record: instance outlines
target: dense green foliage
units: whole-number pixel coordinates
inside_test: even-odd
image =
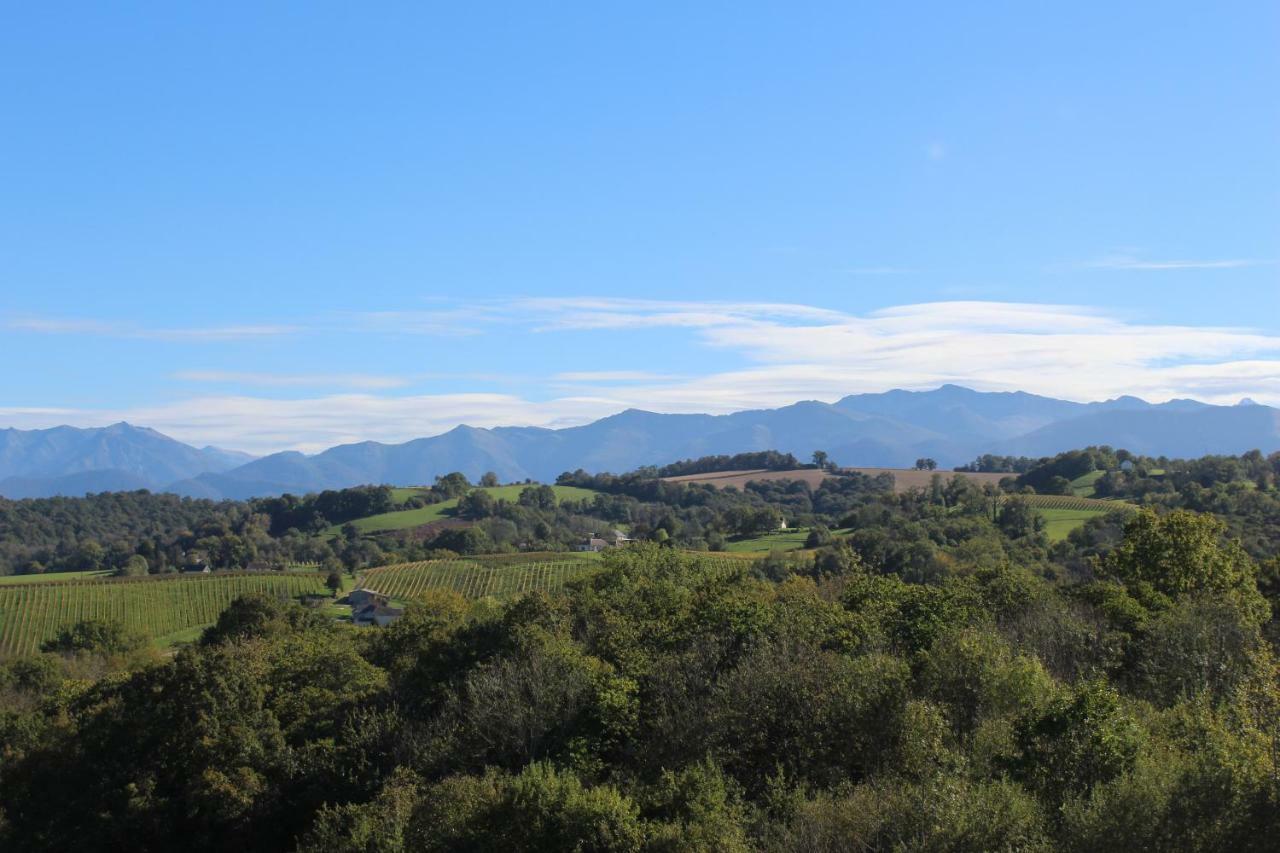
[[[63,570],[119,569],[135,554],[143,555],[157,570],[181,563],[184,552],[183,543],[234,529],[242,529],[248,522],[249,511],[246,504],[185,499],[172,495],[143,492],[105,493],[79,498],[49,498],[12,501],[0,497],[0,575],[43,570],[47,567]]]
[[[728,455],[709,456],[681,461],[655,468],[641,470],[657,477],[672,477],[726,471],[759,470],[788,471],[805,467],[791,453],[780,453],[776,451],[759,451]],[[826,453],[819,451],[815,456],[815,467],[823,467],[826,461]]]
[[[716,561],[653,544],[612,551],[600,569],[556,593],[474,603],[444,592],[427,596],[394,626],[361,632],[275,598],[243,597],[195,644],[166,661],[115,661],[116,675],[85,679],[86,658],[127,648],[129,639],[99,625],[78,626],[40,656],[0,664],[0,848],[37,850],[452,851],[1129,850],[1270,851],[1280,826],[1280,689],[1275,651],[1264,635],[1272,614],[1257,584],[1270,578],[1213,517],[1185,511],[1138,513],[1085,576],[1045,577],[1055,564],[1024,507],[983,505],[980,493],[959,492],[950,507],[909,498],[860,505],[854,533],[803,557]]]

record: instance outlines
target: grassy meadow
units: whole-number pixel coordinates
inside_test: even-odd
[[[457,506],[457,498],[414,509],[398,510],[358,519],[351,522],[362,534],[407,529],[442,520],[452,516]],[[528,483],[482,488],[497,500],[516,501]],[[591,499],[596,493],[592,490],[569,486],[551,486],[559,501]],[[415,494],[421,493],[422,489],[410,488],[398,488],[393,490],[393,499],[402,504]],[[334,525],[323,531],[323,535],[338,535],[343,525]]]
[[[789,551],[803,548],[809,532],[808,528],[796,528],[783,531],[777,531],[754,537],[728,540],[724,549],[729,552],[769,552],[775,550]]]
[[[1055,542],[1065,540],[1070,532],[1081,526],[1091,519],[1106,514],[1102,511],[1096,510],[1080,510],[1048,508],[1039,510],[1040,515],[1044,517],[1046,523],[1045,532],[1051,542]]]
[[[1107,472],[1100,470],[1096,470],[1077,478],[1071,482],[1070,487],[1073,495],[1077,497],[1091,498],[1095,496],[1095,484]]]
[[[1046,519],[1046,533],[1051,542],[1064,541],[1070,532],[1095,517],[1119,510],[1125,512],[1134,512],[1137,508],[1129,503],[1117,500],[1106,500],[1070,495],[1028,495],[1022,497]],[[1093,475],[1086,475],[1085,479]]]

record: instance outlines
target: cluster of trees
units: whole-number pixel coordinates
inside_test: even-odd
[[[983,454],[970,463],[956,467],[955,471],[978,473],[1001,473],[1020,474],[1029,470],[1042,460],[1031,457],[1004,456],[989,454]]]
[[[1099,496],[1119,498],[1143,504],[1171,509],[1181,508],[1212,513],[1223,519],[1248,552],[1258,560],[1280,552],[1280,452],[1265,456],[1256,450],[1239,456],[1209,456],[1191,460],[1153,459],[1135,456],[1133,465],[1121,470],[1108,471],[1096,481],[1095,488]]]
[[[304,532],[316,533],[330,526],[373,515],[391,511],[395,506],[392,489],[387,486],[365,486],[338,490],[328,490],[315,494],[299,497],[289,494],[278,497],[257,499],[250,502],[251,511],[270,516],[270,533],[279,536],[291,529]]]
[[[246,502],[198,500],[144,491],[95,494],[80,498],[0,500],[0,574],[23,574],[62,571],[108,570],[126,575],[177,571],[186,563],[198,557],[220,568],[242,568],[256,561],[277,565],[292,563],[330,563],[330,569],[375,564],[381,560],[379,546],[366,540],[344,540],[331,543],[314,535],[318,529],[389,506],[390,488],[364,487],[299,498],[291,496]]]
[[[1125,451],[1114,451],[1109,447],[1103,446],[1065,452],[1050,458],[1040,460],[1017,477],[1016,483],[1018,488],[1029,488],[1041,494],[1069,494],[1072,481],[1095,471],[1117,470],[1123,465],[1132,462],[1132,456]]]
[[[142,491],[98,494],[80,498],[61,497],[19,500],[0,499],[0,574],[42,572],[47,569],[68,570],[122,569],[134,554],[143,557],[154,571],[182,564],[186,547],[197,539],[220,536],[223,531],[238,530],[254,525],[248,505],[236,502],[183,499],[176,496]]]
[[[319,563],[334,571],[381,564],[388,559],[379,543],[351,534],[333,541],[317,534],[335,525],[400,508],[414,508],[467,494],[474,487],[461,473],[440,476],[432,487],[421,489],[398,507],[389,486],[362,486],[302,496],[290,495],[246,501],[208,501],[145,491],[94,494],[83,497],[12,500],[0,498],[0,575],[69,571],[111,570],[122,575],[173,572],[197,556],[219,568],[242,568],[256,561],[281,566],[291,563]],[[496,475],[487,474],[481,485],[497,485]]]
[[[680,461],[659,467],[641,468],[650,477],[670,477],[728,471],[755,470],[772,470],[777,471],[792,470],[808,467],[801,464],[793,454],[769,450],[728,455],[715,455]],[[822,453],[822,459],[825,463],[826,454]],[[822,467],[816,458],[815,465]]]
[[[733,569],[652,544],[608,554],[603,571],[554,595],[530,595],[501,606],[437,594],[385,631],[357,631],[296,605],[260,598],[238,600],[200,641],[168,660],[136,663],[97,681],[66,677],[104,641],[117,656],[128,640],[98,627],[75,630],[38,658],[0,664],[0,848],[41,850],[556,851],[940,850],[985,851],[1271,850],[1280,828],[1280,689],[1275,648],[1263,633],[1272,614],[1258,588],[1258,566],[1214,517],[1184,510],[1140,512],[1087,579],[1053,581],[1013,552],[994,562],[963,544],[1023,524],[1007,506],[985,518],[963,496],[947,513],[910,501],[887,522],[904,531],[921,524],[945,555],[924,579],[875,559],[882,542],[835,537],[814,556]],[[867,503],[857,511],[868,519],[883,508]]]

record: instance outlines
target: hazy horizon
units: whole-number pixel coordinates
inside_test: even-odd
[[[491,429],[497,427],[539,427],[553,429],[562,429],[585,425],[631,411],[655,412],[637,405],[571,423],[562,423],[549,426],[537,424],[503,423],[486,424],[458,423],[442,431],[377,439],[365,437],[354,437],[331,444],[322,444],[308,447],[284,446],[256,451],[221,445],[194,438],[180,438],[150,424],[134,422],[124,419],[111,422],[78,424],[58,423],[49,426],[24,428],[30,431],[70,427],[80,429],[102,429],[122,425],[140,429],[148,429],[194,447],[247,454],[258,458],[280,452],[293,451],[313,455],[333,447],[372,441],[387,444],[398,444],[421,438],[434,438],[459,428]],[[908,388],[888,388],[878,391],[858,392],[868,394],[884,394],[900,391],[911,393],[929,393],[949,386],[972,392],[974,389],[949,383],[945,385],[914,389]],[[833,404],[850,395],[843,395],[834,399],[820,400],[797,400],[781,404],[777,408],[810,402]],[[1204,402],[1193,398],[1171,398],[1167,400],[1148,400],[1138,397],[1142,402],[1156,404],[1181,401]],[[748,410],[736,410],[714,413],[691,410],[680,412],[664,412],[660,414],[730,414]],[[1066,400],[1077,403],[1103,403],[1137,395],[1118,395],[1104,400]],[[1266,405],[1247,396],[1232,403],[1211,405]],[[0,430],[23,428],[0,425]],[[1031,393],[1016,391],[984,393]]]

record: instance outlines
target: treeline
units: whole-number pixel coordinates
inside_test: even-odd
[[[767,451],[749,452],[732,455],[716,455],[684,460],[652,469],[640,469],[644,471],[652,470],[652,476],[663,477],[670,477],[740,470],[793,470],[808,466],[802,465],[793,454],[769,450]]]
[[[930,542],[955,514],[956,540],[933,543],[947,555],[923,584],[838,542],[790,565],[728,567],[654,545],[610,553],[601,572],[554,596],[530,595],[502,607],[436,594],[386,630],[360,632],[295,605],[255,597],[235,603],[199,643],[161,662],[120,661],[120,641],[98,650],[94,631],[73,631],[58,651],[0,667],[0,848],[32,850],[243,851],[813,851],[1270,851],[1280,828],[1280,698],[1274,649],[1263,635],[1272,614],[1257,587],[1258,567],[1211,515],[1147,510],[1132,520],[1091,578],[1055,583],[1018,557],[970,559],[964,534],[982,515],[963,503],[929,522]],[[132,669],[90,684],[71,680],[99,659]]]
[[[378,564],[384,557],[377,542],[352,538],[330,543],[315,535],[334,525],[400,508],[418,507],[466,494],[473,487],[462,474],[454,473],[442,476],[397,507],[389,486],[362,486],[302,496],[290,495],[246,501],[212,501],[144,491],[93,494],[88,496],[14,500],[0,499],[0,575],[69,571],[109,570],[124,573],[158,573],[176,571],[192,560],[205,560],[217,568],[242,568],[257,562],[280,566],[290,563],[328,563],[331,570]]]
[[[16,500],[0,499],[0,574],[41,572],[47,569],[67,570],[120,569],[135,555],[143,556],[156,571],[182,563],[186,544],[251,524],[249,505],[240,502],[199,500],[140,491],[96,494],[78,498],[62,497]]]
[[[256,562],[280,567],[289,563],[328,563],[330,569],[352,568],[381,559],[376,543],[344,540],[331,545],[313,534],[333,524],[390,508],[389,487],[362,487],[299,498],[291,496],[245,502],[200,500],[143,491],[89,495],[81,498],[0,500],[0,574],[37,574],[49,571],[113,571],[123,574],[152,574],[176,571],[196,559],[220,568],[244,568]]]
[[[280,536],[290,529],[306,532],[318,532],[332,525],[393,510],[394,506],[392,489],[387,486],[365,486],[338,490],[327,490],[320,493],[301,497],[288,494],[279,497],[256,499],[250,502],[251,511],[270,516],[270,533]]]
[[[1214,455],[1193,459],[1177,459],[1144,456],[1106,446],[1093,446],[1042,458],[985,456],[955,470],[962,472],[1016,473],[1011,488],[1022,489],[1030,488],[1041,494],[1067,494],[1071,481],[1096,471],[1106,473],[1094,484],[1099,497],[1140,497],[1147,493],[1179,491],[1194,481],[1206,489],[1220,484],[1249,483],[1264,491],[1272,487],[1280,476],[1280,451],[1266,456],[1257,449],[1237,456]]]
[[[571,549],[586,537],[622,527],[632,539],[656,541],[691,550],[721,550],[735,538],[770,532],[785,520],[789,526],[850,531],[867,555],[886,554],[885,564],[897,572],[910,563],[919,577],[934,573],[949,549],[963,548],[1001,560],[1013,549],[1043,571],[1080,577],[1088,574],[1090,561],[1114,546],[1123,517],[1097,519],[1055,547],[1023,530],[1040,516],[1004,499],[1020,492],[1069,493],[1072,481],[1094,471],[1097,494],[1170,509],[1183,508],[1216,513],[1256,559],[1280,549],[1280,454],[1205,457],[1197,460],[1153,459],[1106,447],[1092,447],[1038,460],[994,489],[966,479],[938,477],[928,488],[895,496],[891,477],[852,473],[827,478],[815,487],[798,480],[759,480],[740,489],[662,480],[651,467],[620,475],[566,472],[556,482],[597,491],[593,499],[558,502],[552,488],[531,484],[513,501],[497,500],[454,472],[397,505],[407,509],[457,497],[459,509],[445,522],[420,529],[367,536],[345,522],[398,508],[390,487],[372,486],[242,502],[209,502],[143,492],[22,501],[0,501],[0,574],[76,569],[106,569],[129,573],[171,571],[197,556],[225,569],[254,564],[320,563],[332,571],[455,554]],[[787,454],[753,454],[679,462],[686,468],[794,463]],[[344,533],[335,538],[318,533],[341,525]],[[481,484],[494,486],[497,478],[487,474]]]

